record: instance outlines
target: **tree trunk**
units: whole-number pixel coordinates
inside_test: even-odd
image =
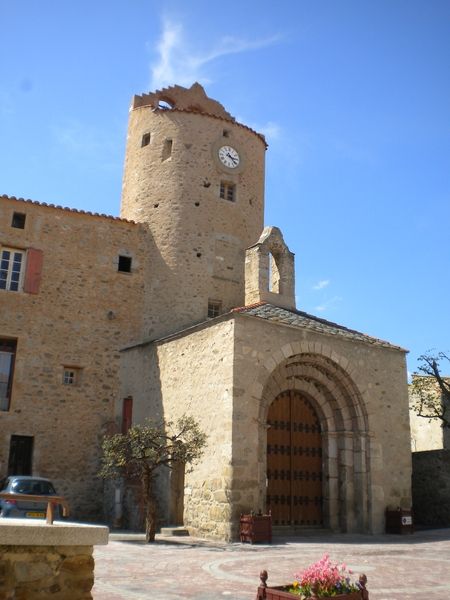
[[[145,474],[142,481],[143,485],[143,494],[145,506],[145,524],[146,542],[149,543],[154,542],[156,530],[156,501],[154,495],[153,496],[152,480],[151,474]]]

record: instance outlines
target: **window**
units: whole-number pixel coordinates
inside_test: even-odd
[[[79,383],[80,375],[80,369],[76,367],[64,367],[63,372],[63,383],[66,385],[75,385]]]
[[[16,340],[6,339],[0,339],[0,411],[8,411],[10,406],[12,384],[13,380],[13,374],[16,350]]]
[[[0,258],[0,289],[12,291],[18,291],[22,282],[25,259],[25,252],[19,250],[8,248],[2,248]]]
[[[26,216],[24,213],[20,213],[14,212],[13,215],[11,226],[15,228],[25,229],[25,224]]]
[[[132,418],[133,398],[130,396],[123,399],[122,422],[122,433],[125,434],[132,425]]]
[[[10,441],[8,468],[8,475],[32,475],[32,470],[33,436],[12,435]]]
[[[145,133],[142,137],[141,144],[141,148],[150,144],[151,137],[150,133]]]
[[[164,143],[162,155],[162,160],[164,161],[171,157],[173,144],[172,139],[166,139]]]
[[[219,316],[221,312],[222,305],[221,301],[213,300],[209,300],[208,303],[208,318],[213,318]]]
[[[132,258],[127,256],[121,255],[119,255],[118,266],[118,271],[122,272],[126,272],[131,273]]]
[[[220,185],[220,198],[233,202],[234,202],[236,198],[235,197],[236,186],[234,184],[226,182],[221,182]]]

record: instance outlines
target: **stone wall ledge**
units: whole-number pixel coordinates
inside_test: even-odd
[[[4,518],[0,520],[0,545],[28,546],[85,546],[104,545],[108,544],[109,531],[108,527],[96,525],[69,522],[65,521],[55,521],[52,525],[48,525],[45,520],[31,519],[22,519]]]

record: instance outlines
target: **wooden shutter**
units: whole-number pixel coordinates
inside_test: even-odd
[[[41,280],[43,261],[43,253],[41,250],[30,248],[27,252],[26,268],[23,288],[24,292],[35,294],[39,293],[39,289]]]

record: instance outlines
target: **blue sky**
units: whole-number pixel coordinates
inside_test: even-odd
[[[0,56],[0,193],[114,215],[118,215],[128,110],[131,96],[174,83],[189,85],[197,80],[239,120],[265,134],[269,144],[266,167],[266,224],[279,226],[296,258],[297,308],[409,348],[408,369],[415,370],[418,356],[429,349],[450,350],[450,235],[450,2],[446,0],[296,0],[224,2],[202,1],[105,0],[68,2],[57,0],[0,0],[1,45]]]

